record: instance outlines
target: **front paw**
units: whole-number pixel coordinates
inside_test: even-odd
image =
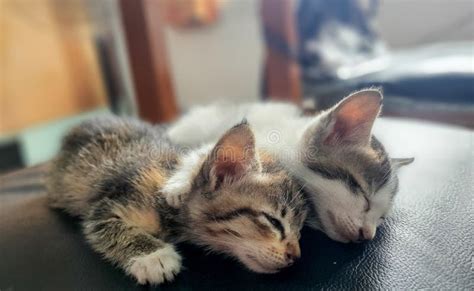
[[[164,195],[165,195],[165,199],[168,205],[174,208],[178,208],[182,205],[184,197],[184,194],[175,192],[165,192]]]
[[[135,277],[139,284],[144,284],[148,283],[154,285],[163,283],[165,281],[172,281],[176,275],[180,272],[181,266],[181,256],[177,253],[172,245],[168,244],[166,246],[152,253],[143,256],[135,257],[130,260],[130,266],[127,271],[130,274]]]

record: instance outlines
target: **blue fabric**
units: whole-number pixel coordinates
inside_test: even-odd
[[[326,24],[330,22],[342,24],[349,27],[363,39],[362,45],[357,47],[353,54],[366,53],[368,62],[376,56],[370,56],[370,51],[375,44],[380,41],[370,23],[370,19],[375,16],[378,6],[379,0],[370,0],[368,9],[362,9],[357,0],[300,0],[296,13],[296,26],[299,42],[297,50],[292,50],[285,41],[264,27],[264,35],[267,46],[287,57],[296,60],[300,65],[304,96],[324,96],[328,91],[343,97],[346,93],[362,88],[374,86],[382,87],[386,97],[399,96],[419,101],[431,101],[464,104],[474,104],[474,72],[465,68],[460,69],[460,64],[472,64],[473,42],[440,44],[406,50],[400,52],[386,53],[388,63],[382,68],[373,67],[362,74],[347,76],[343,79],[338,78],[337,68],[323,68],[323,57],[314,50],[307,49],[308,43],[313,42],[317,43]],[[433,62],[438,66],[433,69]],[[453,63],[453,58],[459,61]],[[426,68],[427,63],[432,64]]]
[[[374,43],[377,38],[375,33],[369,24],[371,17],[374,16],[378,6],[378,0],[371,0],[368,11],[363,11],[360,6],[357,0],[300,0],[296,16],[296,24],[299,40],[299,48],[298,50],[299,60],[303,73],[303,78],[306,74],[305,71],[311,68],[318,66],[321,61],[321,56],[307,50],[306,46],[309,41],[313,41],[318,39],[325,25],[330,22],[336,22],[349,26],[370,42]],[[328,73],[327,78],[332,78]],[[325,79],[323,75],[320,77]]]

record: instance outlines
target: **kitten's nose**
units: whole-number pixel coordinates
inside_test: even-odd
[[[359,228],[359,234],[358,241],[372,240],[375,237],[376,229],[375,227],[363,227]]]
[[[300,252],[300,248],[298,243],[288,243],[287,246],[285,254],[285,258],[288,266],[293,264],[299,258],[301,254]]]

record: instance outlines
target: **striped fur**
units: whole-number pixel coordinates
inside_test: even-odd
[[[237,259],[251,271],[266,273],[274,272],[291,264],[294,259],[300,255],[298,243],[300,230],[306,217],[306,204],[299,188],[273,159],[267,158],[260,160],[255,145],[254,136],[248,124],[240,124],[229,130],[214,147],[209,146],[200,150],[184,152],[169,142],[161,129],[137,121],[114,118],[102,118],[85,122],[72,130],[64,140],[62,149],[50,171],[48,179],[49,204],[81,219],[85,237],[94,250],[132,276],[141,284],[149,283],[154,284],[172,280],[181,269],[181,258],[174,246],[175,242],[188,241],[215,252],[227,254]],[[179,207],[172,207],[166,201],[169,189],[184,196]]]

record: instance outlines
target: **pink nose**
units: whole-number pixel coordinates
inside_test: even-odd
[[[375,237],[376,230],[375,228],[367,227],[362,227],[360,228],[359,229],[358,237],[357,241],[360,242],[364,241],[371,240]]]
[[[299,245],[298,243],[288,243],[287,246],[285,254],[285,258],[288,265],[292,265],[300,256],[301,254],[300,250]]]

